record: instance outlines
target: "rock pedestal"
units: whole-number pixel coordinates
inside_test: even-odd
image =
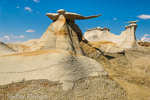
[[[53,20],[53,22],[47,29],[43,35],[36,44],[33,45],[30,50],[33,51],[37,50],[54,49],[63,49],[65,50],[74,52],[76,54],[84,55],[84,53],[81,47],[79,42],[82,41],[83,37],[82,33],[80,29],[75,23],[75,19],[79,19],[80,20],[94,18],[99,16],[101,15],[85,17],[75,13],[65,12],[67,11],[60,9],[62,10],[58,10],[57,13],[47,13],[46,15]]]

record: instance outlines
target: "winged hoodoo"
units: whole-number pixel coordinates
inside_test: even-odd
[[[66,12],[65,10],[61,9],[56,12],[58,13],[48,13],[46,14],[49,18],[53,20],[53,23],[49,25],[49,26],[43,35],[37,42],[38,43],[34,44],[31,48],[31,51],[37,50],[54,49],[62,49],[74,52],[76,54],[84,55],[83,49],[82,49],[80,45],[80,41],[83,40],[83,36],[81,31],[79,27],[75,24],[75,20],[82,20],[86,19],[95,18],[101,15],[101,14],[99,15],[86,17],[75,13]]]

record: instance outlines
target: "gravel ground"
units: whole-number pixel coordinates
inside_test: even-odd
[[[0,100],[127,100],[126,95],[126,91],[112,79],[111,79],[107,76],[102,76],[100,77],[95,77],[83,78],[77,81],[75,81],[75,84],[73,89],[68,91],[63,91],[62,86],[63,85],[58,82],[51,82],[47,80],[40,80],[24,81],[3,86],[0,87]]]

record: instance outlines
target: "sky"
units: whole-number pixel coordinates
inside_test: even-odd
[[[137,39],[141,39],[141,38],[146,41],[150,41],[150,8],[149,3],[150,5],[150,0],[0,0],[0,41],[4,42],[5,43],[18,42],[22,42],[27,41],[31,39],[37,39],[41,37],[47,28],[52,22],[52,20],[46,16],[46,13],[56,13],[58,9],[63,9],[69,12],[77,13],[81,15],[86,16],[102,14],[102,16],[96,18],[85,20],[75,20],[76,24],[79,26],[82,31],[83,35],[86,31],[86,29],[97,28],[95,27],[100,27],[104,28],[105,27],[109,28],[111,33],[118,35],[123,31],[125,30],[125,26],[130,24],[126,23],[126,22],[139,20],[137,24],[138,26],[136,30],[136,37]]]

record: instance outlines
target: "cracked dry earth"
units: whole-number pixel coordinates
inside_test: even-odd
[[[126,49],[125,54],[114,54],[106,53],[105,52],[104,57],[99,56],[99,58],[95,58],[96,60],[100,62],[103,67],[108,73],[109,76],[93,77],[83,78],[79,80],[75,81],[75,84],[72,90],[67,91],[63,91],[62,84],[59,82],[53,82],[46,80],[34,80],[28,81],[24,80],[20,82],[8,84],[9,85],[0,86],[0,100],[42,100],[94,100],[150,100],[150,48],[148,47],[138,47],[138,49],[136,50],[127,50]]]

